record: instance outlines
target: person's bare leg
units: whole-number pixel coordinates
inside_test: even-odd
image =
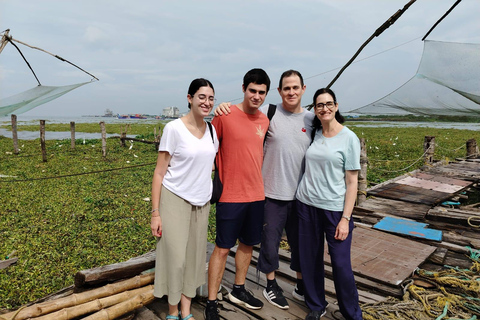
[[[184,318],[191,314],[191,298],[187,297],[186,296],[182,294],[180,302],[181,315],[183,319]],[[190,319],[195,320],[192,316]]]
[[[297,279],[302,280],[303,280],[302,273],[300,272],[296,272]]]
[[[267,281],[268,280],[274,280],[275,278],[275,271],[273,271],[271,272],[266,274]]]
[[[240,242],[238,246],[235,258],[236,273],[235,274],[235,285],[244,285],[245,283],[246,277],[251,260],[253,250],[253,246],[249,246],[244,244]]]
[[[169,309],[168,314],[174,316],[178,316],[179,314],[178,305],[170,305],[169,303]]]
[[[208,277],[208,300],[216,300],[218,291],[222,280],[225,269],[228,254],[230,249],[221,248],[216,245],[209,260]]]

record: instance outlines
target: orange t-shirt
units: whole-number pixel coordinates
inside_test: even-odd
[[[239,203],[259,201],[265,199],[263,179],[262,177],[263,149],[264,136],[268,128],[269,122],[268,118],[259,110],[253,115],[242,112],[236,105],[231,107],[231,114],[216,117],[211,121],[215,127],[220,145],[217,156],[220,178],[223,184],[223,192],[219,202]]]

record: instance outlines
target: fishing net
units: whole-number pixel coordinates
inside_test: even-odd
[[[465,319],[474,320],[480,316],[480,251],[469,248],[470,252],[470,257],[473,262],[471,269],[463,269],[448,267],[444,270],[435,272],[419,269],[415,272],[417,277],[430,284],[430,288],[425,288],[414,284],[413,279],[406,285],[404,295],[402,299],[390,298],[381,302],[366,304],[362,305],[363,319],[370,320],[411,319],[425,320],[429,319],[444,320],[451,319],[449,320]]]
[[[40,105],[55,99],[71,91],[90,82],[85,82],[76,84],[64,86],[45,86],[41,85],[21,93],[0,100],[0,116],[5,116],[13,113],[20,114],[28,111]]]
[[[463,116],[480,115],[480,65],[479,60],[480,44],[458,43],[432,41],[426,40],[424,44],[424,49],[421,61],[416,75],[402,86],[382,99],[349,112],[374,115],[405,115],[409,114],[422,115],[440,115]]]

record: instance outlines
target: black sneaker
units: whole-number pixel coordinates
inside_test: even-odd
[[[306,316],[305,320],[318,320],[326,314],[326,309],[325,309],[321,311],[312,311]]]
[[[292,293],[292,296],[296,299],[300,301],[305,301],[304,295],[303,291],[299,290],[298,285],[296,285]]]
[[[220,320],[219,313],[219,311],[216,304],[212,306],[207,306],[204,311],[204,316],[205,320]]]
[[[254,297],[252,293],[243,288],[244,289],[236,290],[232,290],[229,294],[228,296],[230,301],[237,304],[241,305],[245,305],[247,308],[252,309],[261,309],[263,306],[263,302],[260,300]]]
[[[284,297],[282,288],[275,282],[273,285],[263,290],[263,294],[266,300],[273,305],[281,309],[288,309],[289,307],[288,303],[285,297]]]

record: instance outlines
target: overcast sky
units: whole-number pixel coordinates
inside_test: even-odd
[[[243,75],[251,68],[263,68],[270,76],[273,89],[266,98],[266,103],[279,103],[280,98],[276,89],[281,73],[289,68],[299,70],[304,77],[307,88],[302,104],[310,104],[315,90],[328,84],[342,67],[381,24],[406,4],[408,0],[328,0],[276,1],[230,0],[206,1],[122,0],[21,0],[0,0],[0,32],[8,28],[13,38],[41,48],[66,59],[98,77],[100,81],[83,86],[53,101],[31,110],[24,115],[57,116],[72,116],[102,114],[107,107],[117,113],[161,114],[164,107],[177,106],[182,112],[187,110],[187,89],[193,78],[204,77],[214,84],[217,101],[240,101],[243,97],[241,87]],[[400,18],[397,22],[372,41],[332,87],[336,93],[341,111],[346,111],[363,106],[379,99],[400,86],[416,73],[424,45],[421,39],[440,17],[454,4],[455,0],[417,0]],[[463,0],[429,36],[428,40],[480,43],[480,0]],[[88,81],[91,77],[70,65],[42,52],[17,44],[33,68],[43,85],[65,85]],[[9,43],[0,55],[0,98],[8,97],[36,86],[37,82],[19,54]]]

